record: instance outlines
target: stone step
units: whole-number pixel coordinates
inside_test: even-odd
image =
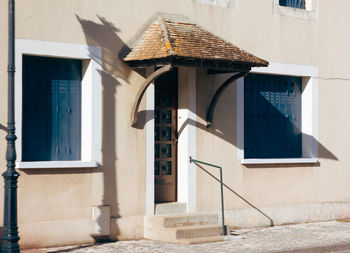
[[[194,243],[200,243],[199,238],[210,237],[216,237],[221,236],[222,227],[219,225],[203,225],[199,226],[190,226],[171,228],[158,227],[152,228],[144,226],[144,238],[149,239],[163,241],[177,243],[183,243],[187,244]],[[218,239],[213,238],[214,241]],[[193,239],[199,239],[197,240],[191,240]]]
[[[193,226],[179,227],[175,229],[176,233],[176,239],[188,239],[205,237],[216,236],[220,236],[222,231],[222,226],[217,224],[215,225],[209,225]]]
[[[169,214],[186,214],[187,210],[187,205],[186,203],[176,202],[171,202],[169,203],[159,203],[155,204],[155,213],[156,215]]]
[[[145,216],[145,217],[144,223],[145,221],[145,226],[152,227],[160,227],[169,228],[176,227],[195,226],[215,224],[218,224],[218,215],[216,214],[209,214],[195,213],[191,213],[193,214],[179,215],[165,215]]]
[[[144,216],[144,237],[148,239],[156,240],[175,243],[187,244],[191,244],[222,241],[224,236],[221,236],[222,230],[221,224],[218,224],[218,214],[194,213],[188,213],[186,214],[170,214],[162,215]]]
[[[203,237],[197,238],[185,239],[177,240],[176,244],[177,243],[186,245],[199,244],[204,243],[208,243],[219,242],[224,241],[224,236],[212,236],[208,237]]]

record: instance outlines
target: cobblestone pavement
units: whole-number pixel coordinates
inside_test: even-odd
[[[350,253],[350,222],[344,221],[341,222],[333,221],[331,222],[324,222],[282,226],[258,229],[242,230],[233,231],[236,235],[226,236],[223,242],[199,244],[197,245],[180,245],[148,240],[142,240],[124,241],[95,245],[87,245],[42,249],[39,251],[23,251],[24,253],[35,252],[49,252],[53,253],[66,252],[78,253],[93,252],[121,252],[125,253],[134,252],[146,253],[151,252],[165,252],[170,253],[174,252],[189,253],[195,252],[206,253],[213,252],[217,253],[226,252],[244,253],[249,252],[318,252],[327,252]]]

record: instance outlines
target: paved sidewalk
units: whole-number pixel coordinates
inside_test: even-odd
[[[182,245],[172,244],[149,240],[142,240],[124,241],[95,245],[87,245],[63,247],[28,251],[21,251],[25,253],[44,252],[70,252],[74,253],[91,252],[121,252],[125,253],[138,252],[142,253],[155,252],[155,253],[162,252],[171,253],[175,252],[188,253],[196,252],[205,253],[213,252],[217,253],[226,252],[244,253],[251,252],[272,252],[314,252],[316,253],[327,252],[350,253],[350,222],[344,221],[341,222],[335,221],[325,222],[293,225],[279,226],[259,229],[241,230],[235,231],[235,235],[226,236],[225,241],[216,243],[210,243],[195,245]]]

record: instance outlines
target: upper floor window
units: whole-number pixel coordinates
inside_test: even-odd
[[[318,0],[272,0],[273,5],[272,6],[272,10],[274,14],[277,14],[290,17],[305,19],[309,20],[312,19],[316,20],[318,17]]]
[[[305,0],[279,0],[279,5],[282,6],[295,8],[304,9],[306,8],[306,5]]]

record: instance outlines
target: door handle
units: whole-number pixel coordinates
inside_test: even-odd
[[[177,144],[178,143],[178,139],[176,138],[174,138],[173,141],[173,145]]]
[[[178,142],[178,134],[175,130],[174,135],[175,136],[173,140],[173,145],[177,144]]]

